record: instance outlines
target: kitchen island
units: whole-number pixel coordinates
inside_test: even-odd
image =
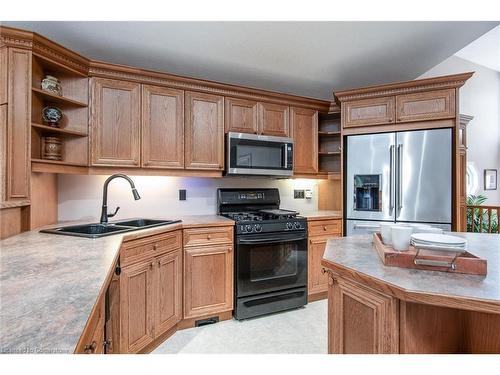
[[[500,234],[452,233],[467,239],[469,252],[488,260],[488,274],[484,276],[457,274],[442,272],[415,270],[384,266],[372,243],[372,237],[368,235],[355,236],[328,240],[322,263],[329,277],[328,304],[328,353],[500,353]]]

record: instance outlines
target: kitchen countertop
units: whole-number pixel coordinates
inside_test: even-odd
[[[301,216],[306,217],[309,221],[316,220],[341,219],[342,219],[342,216],[341,211],[327,210],[315,210],[317,211],[301,212],[298,214]]]
[[[92,309],[116,260],[122,242],[129,240],[189,227],[216,226],[233,225],[232,220],[215,215],[194,215],[179,217],[183,222],[93,239],[70,236],[40,233],[36,230],[26,232],[0,241],[0,353],[73,353]],[[75,224],[67,222],[49,227]]]
[[[369,285],[401,299],[410,301],[434,304],[466,309],[500,313],[500,235],[495,234],[461,233],[450,233],[467,239],[469,252],[488,261],[488,274],[484,276],[457,274],[433,271],[427,271],[384,266],[372,244],[372,235],[353,236],[328,240],[322,262],[323,266],[331,270],[335,275]]]

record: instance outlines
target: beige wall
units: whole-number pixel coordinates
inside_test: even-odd
[[[474,116],[468,129],[468,162],[473,162],[477,170],[479,179],[479,188],[478,193],[487,196],[487,204],[494,205],[500,205],[500,183],[497,190],[484,191],[484,169],[497,169],[500,177],[500,72],[490,69],[455,56],[452,56],[418,78],[423,78],[472,71],[476,72],[460,90],[460,113]]]

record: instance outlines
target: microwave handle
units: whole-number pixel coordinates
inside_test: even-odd
[[[288,154],[287,156],[288,143],[286,143],[282,146],[283,150],[283,159],[284,161],[283,166],[286,170],[288,167]]]

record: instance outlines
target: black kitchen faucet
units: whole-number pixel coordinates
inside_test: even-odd
[[[120,208],[121,207],[117,207],[114,213],[107,213],[107,195],[108,185],[113,179],[118,178],[123,178],[128,181],[131,186],[133,196],[135,200],[139,200],[141,198],[135,187],[134,183],[131,178],[124,174],[114,174],[107,178],[103,187],[103,200],[101,214],[100,223],[105,225],[108,221],[108,218],[116,215]]]

